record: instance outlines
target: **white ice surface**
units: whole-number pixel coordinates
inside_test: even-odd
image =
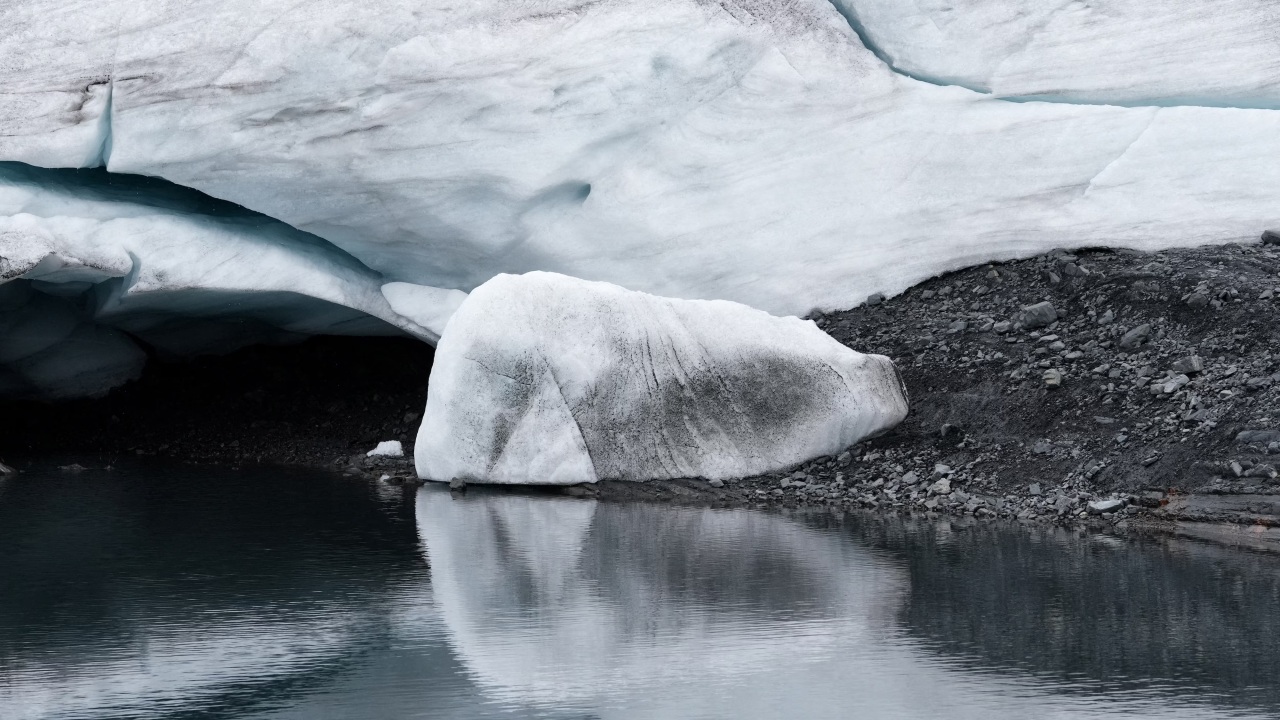
[[[809,321],[778,317],[732,302],[669,299],[551,273],[537,272],[520,275],[499,275],[473,291],[453,316],[439,342],[431,371],[429,396],[414,451],[418,476],[443,482],[456,478],[485,483],[572,484],[607,479],[732,478],[779,470],[836,451],[899,422],[907,415],[907,400],[897,372],[887,357],[857,353],[837,342]]]
[[[448,321],[467,296],[463,291],[438,288],[402,282],[392,282],[382,286],[380,290],[394,312],[432,333],[437,339],[442,334]]]
[[[393,440],[391,441],[381,441],[374,449],[367,452],[365,456],[372,457],[402,457],[404,453],[401,442]]]
[[[260,293],[288,294],[353,309],[430,341],[438,336],[395,313],[382,295],[379,275],[330,245],[273,220],[246,213],[237,217],[210,215],[98,193],[97,188],[81,183],[54,184],[49,175],[10,165],[0,167],[0,280],[19,278],[50,283],[99,283],[112,278],[123,279],[98,300],[97,316],[102,320],[140,309],[158,308],[177,314],[202,314],[209,293],[250,300]],[[288,301],[276,295],[269,304],[283,320],[282,329],[306,334],[339,331],[303,302],[300,311],[288,314]],[[157,302],[151,295],[167,296]]]
[[[565,0],[460,5],[430,0],[339,0],[318,6],[283,0],[140,3],[112,0],[72,7],[49,0],[29,0],[0,7],[0,156],[53,167],[104,164],[112,170],[160,175],[260,211],[332,241],[392,281],[466,290],[501,272],[546,269],[672,296],[733,299],[784,314],[854,304],[873,291],[896,292],[925,277],[974,262],[1031,254],[1054,246],[1115,245],[1149,248],[1250,239],[1280,216],[1280,113],[1270,110],[1276,95],[1276,9],[1270,0],[1104,0],[1089,3],[840,1],[894,64],[977,88],[942,87],[904,77],[865,48],[845,17],[825,0],[701,2],[682,0],[582,4]],[[1008,102],[985,93],[1050,96],[1068,103]],[[1108,101],[1188,106],[1128,108],[1069,103]]]

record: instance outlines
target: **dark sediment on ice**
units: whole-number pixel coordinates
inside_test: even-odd
[[[887,435],[783,473],[723,483],[721,488],[700,480],[645,483],[606,482],[564,491],[609,500],[642,500],[740,506],[824,505],[1060,523],[1133,527],[1159,525],[1186,533],[1280,548],[1280,481],[1280,246],[1251,243],[1148,253],[1102,250],[1055,252],[1026,260],[980,265],[930,280],[893,299],[878,298],[856,309],[815,316],[820,327],[855,350],[885,354],[897,362],[911,396],[911,415]],[[12,465],[43,455],[165,454],[185,461],[322,465],[412,483],[411,443],[425,395],[432,350],[410,340],[316,339],[292,348],[257,349],[178,365],[152,367],[142,380],[102,400],[47,406],[3,407],[1,459]],[[371,461],[363,452],[388,438],[403,441],[407,458]]]

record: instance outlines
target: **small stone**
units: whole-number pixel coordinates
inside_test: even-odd
[[[1025,306],[1015,319],[1016,323],[1023,328],[1029,330],[1048,326],[1059,319],[1059,314],[1052,304],[1046,300],[1029,306]]]
[[[1244,475],[1245,469],[1240,462],[1236,461],[1232,461],[1229,466],[1232,472],[1235,477],[1241,477]]]
[[[1141,464],[1145,467],[1147,467],[1153,464],[1159,460],[1159,454],[1153,454],[1143,459]]]
[[[930,486],[928,490],[930,495],[948,495],[952,492],[950,480],[946,478],[944,478],[937,481]]]
[[[1033,446],[1032,451],[1034,454],[1043,455],[1051,454],[1053,448],[1052,444],[1047,441],[1043,440],[1038,442]]]
[[[866,302],[867,305],[873,307],[882,304],[886,299],[884,294],[880,293],[875,293],[867,297]]]
[[[1042,378],[1046,387],[1051,388],[1057,388],[1062,386],[1063,376],[1062,372],[1056,369],[1049,369],[1044,371]]]
[[[1109,308],[1103,315],[1099,317],[1097,321],[1099,325],[1106,325],[1115,321],[1115,313]]]
[[[709,486],[715,488],[724,488],[724,482],[719,479],[713,479],[707,482]]]
[[[1000,321],[994,323],[992,327],[992,331],[998,334],[1008,333],[1012,326],[1011,321]]]
[[[948,332],[953,334],[965,331],[968,327],[968,323],[963,320],[955,320],[948,327]]]
[[[1191,378],[1184,374],[1178,375],[1164,382],[1160,389],[1163,394],[1172,394],[1189,383]]]
[[[1048,345],[1048,350],[1052,352],[1061,352],[1066,349],[1066,345],[1061,341],[1054,341]]]
[[[1093,501],[1088,503],[1088,511],[1092,514],[1099,515],[1113,513],[1123,508],[1126,504],[1124,500],[1120,499],[1109,499],[1105,500]]]
[[[1028,488],[1028,493],[1033,496],[1040,496],[1042,492],[1041,487],[1039,483],[1031,483]]]
[[[1246,430],[1236,434],[1235,441],[1242,444],[1252,444],[1267,445],[1273,442],[1280,442],[1280,430]]]
[[[919,481],[919,477],[917,473],[913,471],[906,472],[901,479],[901,485],[914,485]]]
[[[455,477],[450,480],[449,487],[451,491],[466,491],[467,483],[461,478]]]
[[[1204,363],[1202,358],[1198,356],[1189,356],[1173,362],[1170,369],[1173,373],[1188,374],[1194,374],[1202,372],[1204,368]]]
[[[842,467],[848,466],[852,461],[852,456],[850,452],[846,451],[840,454],[837,458],[837,464]]]
[[[931,299],[936,295],[935,291],[926,289],[921,292],[921,299]]]
[[[1280,245],[1280,232],[1269,230],[1265,230],[1261,236],[1262,245]]]
[[[1151,324],[1143,324],[1130,330],[1123,335],[1119,344],[1122,349],[1129,350],[1136,348],[1147,340],[1151,331]]]
[[[69,465],[59,466],[58,470],[65,472],[81,472],[88,469],[78,463],[74,463]]]
[[[1195,292],[1188,297],[1186,303],[1193,308],[1202,308],[1206,306],[1210,303],[1210,298],[1207,293]]]
[[[1277,478],[1277,471],[1272,465],[1258,464],[1244,473],[1244,477],[1260,477],[1272,479]]]
[[[413,422],[421,415],[417,412],[413,411],[405,412],[402,418],[402,422],[407,424]]]
[[[1157,508],[1162,505],[1165,495],[1164,491],[1154,490],[1147,490],[1142,493],[1140,497],[1140,503],[1144,506],[1150,508]]]

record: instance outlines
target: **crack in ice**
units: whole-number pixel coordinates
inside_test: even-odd
[[[1215,102],[1207,99],[1191,102],[1174,98],[1156,98],[1092,100],[1086,98],[1074,99],[1059,98],[1049,94],[1015,95],[1000,95],[985,87],[946,80],[922,73],[909,71],[899,66],[888,52],[872,40],[868,29],[851,6],[846,8],[840,0],[828,0],[831,6],[847,23],[864,48],[892,72],[900,77],[938,87],[955,88],[966,90],[993,100],[1014,103],[1041,103],[1087,107],[1156,108],[1184,107],[1193,108],[1248,110],[1280,110],[1280,106],[1273,103],[1246,104],[1242,103]],[[1054,15],[1075,3],[1068,2],[1054,11]],[[1001,65],[1008,60],[1007,56]]]

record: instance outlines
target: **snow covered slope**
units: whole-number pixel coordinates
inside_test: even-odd
[[[1022,0],[899,3],[891,0],[731,0],[643,0],[444,3],[437,0],[362,0],[148,3],[106,0],[88,5],[28,0],[0,8],[0,157],[49,166],[105,165],[114,171],[155,174],[252,208],[331,241],[388,280],[467,290],[500,272],[551,270],[673,296],[733,299],[785,314],[854,304],[873,291],[895,292],[929,275],[970,263],[1085,243],[1150,247],[1249,239],[1280,216],[1280,113],[1275,112],[1277,17],[1271,0],[1039,3]],[[1045,96],[1057,102],[1008,102],[992,95]],[[1166,107],[1099,107],[1098,101]]]
[[[732,302],[675,300],[550,273],[536,272],[521,276],[499,275],[473,291],[452,317],[438,345],[430,377],[430,393],[414,450],[418,475],[424,479],[523,484],[573,484],[607,479],[736,478],[784,469],[824,454],[836,454],[856,441],[897,424],[908,414],[905,390],[889,358],[853,352],[804,320],[776,317]]]

